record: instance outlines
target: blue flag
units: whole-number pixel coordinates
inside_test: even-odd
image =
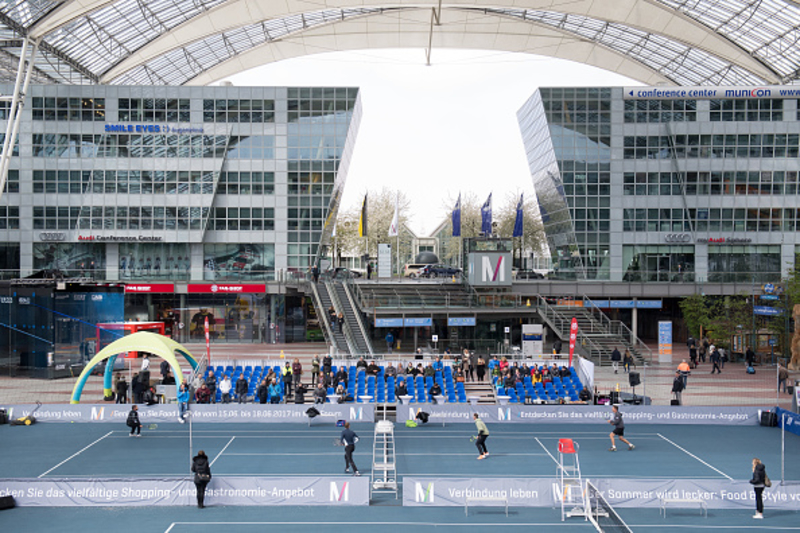
[[[492,195],[491,192],[486,201],[481,208],[481,220],[482,218],[481,232],[489,236],[492,232]]]
[[[513,237],[523,237],[523,200],[524,192],[520,197],[519,201],[516,208],[516,215],[512,238]]]
[[[452,212],[452,237],[461,237],[461,197],[460,193],[457,202]]]

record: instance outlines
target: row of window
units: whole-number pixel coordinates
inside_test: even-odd
[[[87,192],[102,194],[212,194],[215,176],[215,172],[210,171],[76,171],[34,170],[33,175],[33,193],[67,193],[82,194]]]
[[[31,101],[32,115],[33,120],[56,121],[97,121],[102,122],[106,120],[105,105],[105,98],[53,97],[33,97]]]
[[[190,122],[190,99],[139,98],[119,98],[118,103],[118,113],[119,121],[126,122]]]
[[[666,136],[624,136],[624,159],[709,158],[797,158],[800,151],[798,144],[800,134],[740,134],[736,135],[677,135],[672,137]]]
[[[270,172],[238,172],[230,171],[220,173],[220,180],[217,189],[217,194],[238,195],[269,195],[274,194],[274,173]]]
[[[690,195],[792,195],[800,193],[797,171],[728,171],[724,172],[689,172],[682,174],[663,172],[624,173],[624,195],[643,195],[676,196],[682,194],[682,181],[685,186],[685,194]]]
[[[59,158],[220,158],[225,156],[228,137],[223,135],[210,136],[206,135],[125,135],[119,134],[97,135],[62,134],[33,134],[32,139],[32,157]],[[271,151],[264,148],[273,141],[271,136],[269,141],[242,141],[245,137],[233,137],[228,152],[230,158],[241,159],[256,153],[261,155],[260,159],[271,155]]]
[[[630,123],[696,122],[697,117],[697,104],[696,100],[626,100],[624,103],[624,122]]]
[[[257,230],[255,231],[274,230],[274,208],[242,208],[230,207],[228,208],[218,207],[213,209],[213,215],[209,227],[215,230],[244,231]]]
[[[209,208],[191,207],[101,207],[97,206],[69,207],[33,206],[33,229],[52,229],[67,230],[82,229],[117,230],[202,230],[209,215]]]
[[[623,210],[623,231],[678,232],[691,231],[693,225],[695,231],[748,231],[771,232],[800,230],[800,209],[762,208],[687,209],[688,218],[684,216],[684,209],[657,209],[632,208]]]
[[[261,99],[253,100],[217,99],[203,99],[203,122],[210,123],[267,123],[274,122],[274,111],[275,107],[274,100],[265,100]]]

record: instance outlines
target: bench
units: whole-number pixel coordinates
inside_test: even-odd
[[[505,507],[505,513],[508,518],[508,499],[503,497],[465,497],[465,515],[468,516],[468,510],[470,502],[502,502]]]
[[[687,505],[696,505],[700,507],[703,511],[705,517],[707,518],[707,506],[705,500],[687,498],[689,499],[673,498],[661,498],[661,508],[660,510],[664,517],[666,517],[666,510],[667,506],[672,504],[684,506]]]

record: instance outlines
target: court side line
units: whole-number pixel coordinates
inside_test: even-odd
[[[246,526],[276,526],[280,525],[305,526],[338,525],[361,526],[382,526],[386,525],[401,526],[451,527],[455,528],[478,527],[497,527],[497,522],[483,523],[477,523],[473,522],[465,523],[414,522],[410,521],[388,521],[382,522],[374,521],[364,522],[344,521],[334,522],[330,521],[310,522],[214,522],[207,521],[197,522],[181,522],[173,522],[164,533],[168,533],[177,525],[195,526],[200,525],[209,525],[220,526],[224,525],[235,526],[239,525]],[[574,528],[576,523],[566,523],[562,522],[548,523],[514,522],[501,524],[503,528],[518,527],[547,526],[557,528],[569,527]]]
[[[217,455],[212,461],[208,467],[213,466],[216,461],[224,452],[236,438],[234,435],[229,441]]]
[[[558,461],[552,454],[537,437],[535,439],[547,454],[556,464],[556,465],[560,466],[560,464]]]
[[[174,521],[165,532],[166,533],[170,533],[175,526],[176,524]]]
[[[97,443],[111,435],[115,431],[111,431],[106,434],[85,447],[71,456],[64,460],[45,472],[38,476],[38,478],[42,478],[50,472],[54,470],[80,454],[88,449]]]
[[[673,442],[659,433],[658,436],[667,442],[671,444],[688,455],[715,471],[732,481],[734,481],[734,479],[715,467],[706,462],[690,452]]]

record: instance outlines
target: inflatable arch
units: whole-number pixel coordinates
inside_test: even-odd
[[[133,351],[146,352],[160,357],[169,362],[178,385],[183,382],[183,376],[175,352],[181,354],[188,362],[193,370],[199,365],[196,360],[188,350],[179,343],[165,336],[149,332],[137,332],[114,341],[96,354],[82,372],[74,387],[71,400],[71,404],[79,403],[84,385],[94,367],[102,360],[108,359],[104,376],[104,395],[110,395],[112,391],[112,380],[114,363],[118,354]]]

